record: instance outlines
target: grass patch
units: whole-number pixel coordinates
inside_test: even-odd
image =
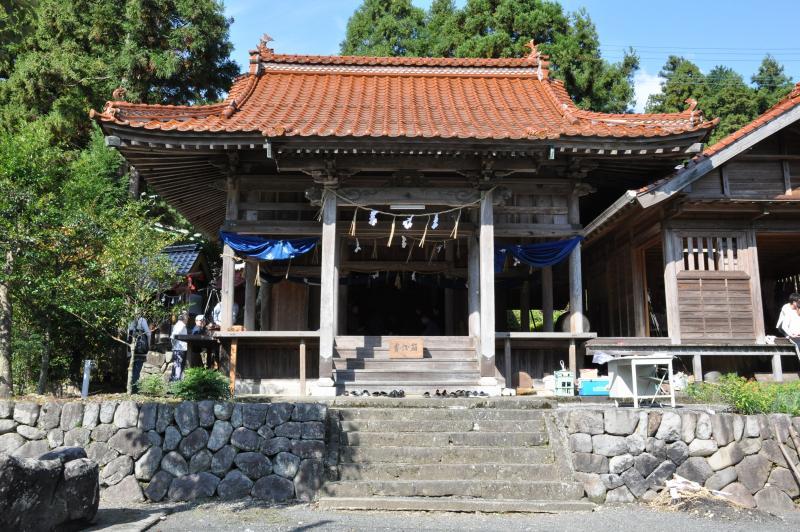
[[[800,415],[800,381],[780,383],[767,383],[751,381],[733,374],[728,374],[721,377],[717,383],[703,383],[691,384],[687,389],[687,395],[700,402],[721,403],[728,405],[738,413],[745,414],[785,413],[794,416]]]

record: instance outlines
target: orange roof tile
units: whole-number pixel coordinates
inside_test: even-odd
[[[133,128],[183,132],[259,133],[267,137],[374,137],[492,139],[555,139],[563,137],[656,137],[708,131],[714,126],[691,108],[676,114],[606,114],[581,110],[574,105],[561,82],[548,77],[546,56],[537,53],[534,45],[531,54],[523,58],[501,59],[319,56],[275,54],[263,45],[252,53],[250,72],[236,79],[226,100],[219,104],[199,106],[170,106],[137,104],[118,101],[108,102],[102,113],[92,112],[92,118]]]

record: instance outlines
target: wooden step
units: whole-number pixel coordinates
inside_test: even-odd
[[[432,349],[425,347],[422,359],[406,359],[409,360],[469,360],[478,361],[477,351],[473,348],[454,347],[449,349],[441,348]],[[387,348],[349,348],[335,347],[334,352],[334,357],[344,359],[396,360],[391,358]]]
[[[345,349],[361,349],[366,348],[373,349],[377,348],[388,349],[390,339],[403,338],[420,338],[420,336],[339,336],[335,337],[334,346]],[[423,341],[424,347],[431,350],[460,348],[463,349],[473,349],[477,346],[474,337],[464,336],[423,336]]]
[[[369,369],[351,370],[334,370],[334,379],[337,384],[376,384],[381,383],[392,387],[388,389],[402,388],[403,386],[428,384],[432,386],[453,388],[455,386],[459,387],[465,385],[478,385],[480,378],[480,371],[476,368],[470,371],[434,370],[408,371],[390,371]]]
[[[474,359],[454,359],[450,360],[432,359],[396,359],[392,360],[386,359],[360,358],[333,358],[334,370],[359,370],[368,369],[393,372],[439,370],[464,371],[472,371],[478,369],[478,361]]]

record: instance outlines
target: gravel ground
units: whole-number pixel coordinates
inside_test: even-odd
[[[251,532],[264,531],[398,531],[403,530],[426,531],[499,531],[508,532],[539,530],[572,532],[586,529],[591,522],[591,532],[617,532],[630,530],[695,532],[774,531],[800,530],[800,511],[791,516],[781,518],[755,511],[710,507],[691,508],[688,512],[659,510],[640,505],[598,507],[595,511],[555,514],[479,514],[411,512],[351,512],[318,510],[312,505],[297,505],[278,507],[250,501],[231,503],[214,502],[132,506],[125,508],[101,505],[96,526],[90,530],[109,532],[148,530],[153,531],[184,531],[188,532],[233,531]]]

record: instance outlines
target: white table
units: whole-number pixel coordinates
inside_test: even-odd
[[[652,356],[632,356],[615,358],[608,361],[608,369],[611,380],[609,388],[609,394],[611,398],[632,398],[634,408],[638,408],[640,399],[650,399],[652,403],[658,398],[670,399],[672,408],[675,407],[674,389],[672,384],[673,376],[672,355],[654,355]],[[666,365],[667,375],[662,379],[646,376],[640,376],[639,369],[644,366],[657,367]],[[663,393],[661,387],[666,382],[669,386],[669,393]],[[640,395],[640,387],[645,387],[645,393]]]

